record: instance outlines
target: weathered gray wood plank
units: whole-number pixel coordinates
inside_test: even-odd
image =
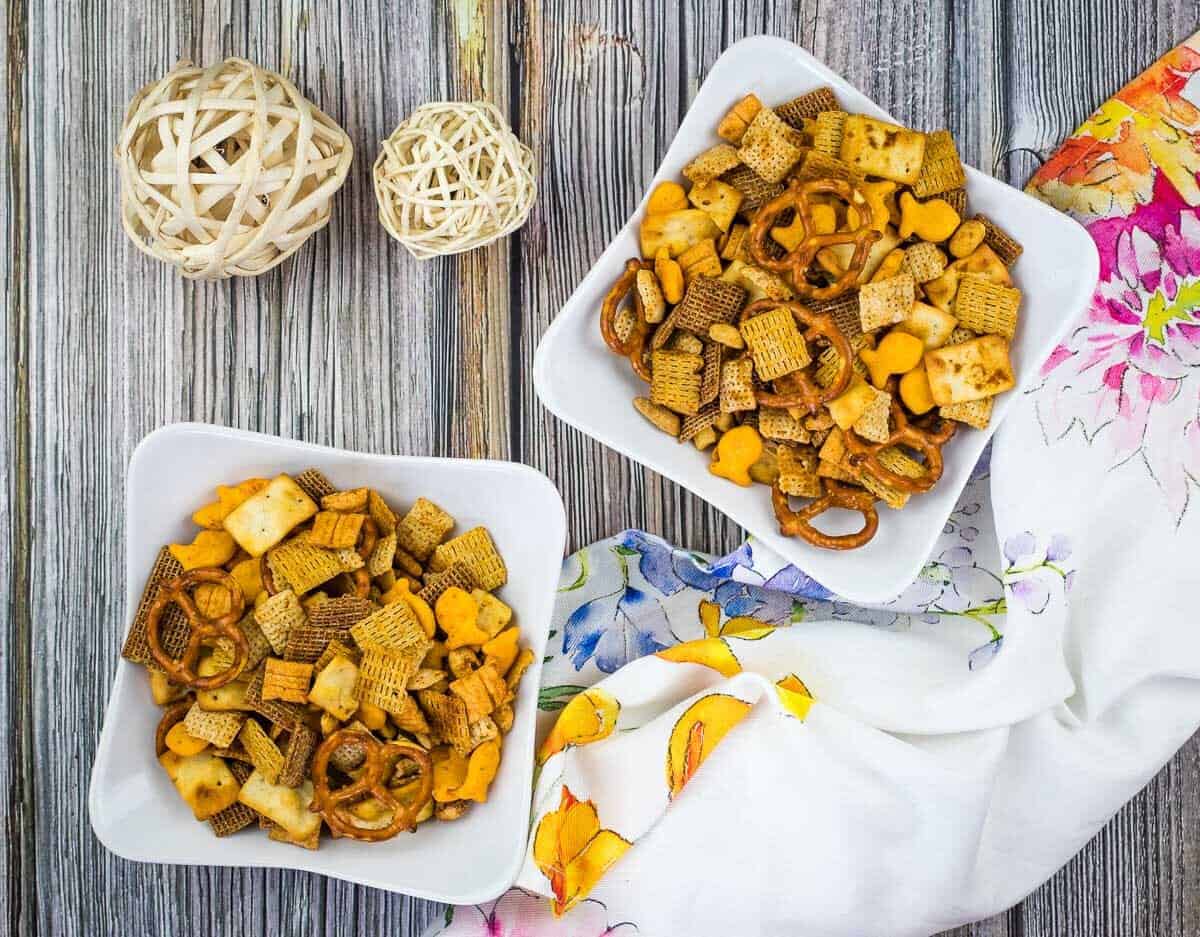
[[[1043,153],[1116,87],[1191,30],[1196,9],[1180,0],[1098,0],[1057,5],[1012,0],[803,3],[511,2],[305,4],[299,0],[163,4],[12,0],[0,14],[8,41],[4,116],[10,134],[0,159],[7,211],[0,233],[4,314],[0,389],[7,552],[0,570],[9,633],[2,650],[0,794],[5,806],[3,919],[12,933],[419,933],[436,906],[312,876],[278,872],[142,867],[109,857],[90,835],[83,797],[118,644],[124,541],[122,497],[127,456],[144,433],[169,420],[202,419],[359,449],[518,458],[546,470],[565,494],[573,547],[633,524],[712,552],[735,546],[741,531],[698,500],[553,421],[534,399],[530,374],[537,337],[638,200],[704,75],[726,44],[764,30],[797,40],[906,121],[953,129],[970,161],[1020,183]],[[120,235],[110,153],[124,104],[135,89],[185,55],[206,63],[227,54],[244,55],[286,72],[349,131],[359,153],[329,228],[282,268],[253,282],[193,285],[139,255]],[[473,94],[496,100],[539,155],[542,196],[528,226],[510,242],[469,257],[418,265],[377,226],[369,170],[379,142],[416,103]],[[1199,932],[1200,752],[1194,742],[1060,874],[1017,909],[955,935],[1189,935]]]

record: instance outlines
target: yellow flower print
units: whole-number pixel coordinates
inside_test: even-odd
[[[559,807],[541,818],[535,834],[533,853],[536,865],[549,881],[554,895],[551,906],[555,915],[560,916],[588,895],[603,875],[632,845],[613,831],[601,828],[593,801],[578,801],[564,784]]]
[[[744,718],[751,708],[750,704],[730,695],[712,694],[703,697],[691,705],[677,721],[670,737],[667,756],[667,781],[671,797],[677,796],[725,734]]]
[[[728,619],[722,626],[721,621],[721,608],[719,604],[706,600],[700,600],[698,612],[700,621],[707,636],[713,638],[725,636],[735,636],[750,639],[760,638],[773,631],[774,627],[754,618],[746,616],[738,616]]]
[[[538,763],[543,764],[555,754],[571,746],[585,745],[606,738],[614,731],[620,710],[619,701],[604,690],[597,687],[593,687],[580,693],[565,705],[539,753]]]
[[[682,643],[657,653],[657,657],[669,661],[694,663],[709,667],[728,677],[733,676],[741,672],[740,664],[726,642],[719,638],[707,638]]]
[[[805,719],[814,701],[808,689],[801,679],[794,674],[790,674],[776,683],[777,692],[783,706],[800,720]]]

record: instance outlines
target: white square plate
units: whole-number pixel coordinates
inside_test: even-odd
[[[984,213],[1023,244],[1026,250],[1014,268],[1014,280],[1024,293],[1019,330],[1011,350],[1019,387],[999,398],[987,431],[963,427],[944,450],[945,474],[933,491],[914,497],[902,512],[880,508],[879,534],[864,548],[845,552],[828,551],[779,535],[768,491],[761,486],[744,489],[710,474],[705,456],[656,429],[634,411],[630,400],[646,391],[627,363],[610,353],[599,335],[599,312],[604,295],[621,272],[625,259],[640,256],[637,233],[646,197],[550,325],[537,350],[534,373],[536,390],[544,405],[560,419],[704,498],[786,559],[841,596],[862,603],[884,602],[897,596],[918,574],[992,432],[1036,375],[1036,371],[1090,297],[1098,277],[1098,255],[1089,234],[1074,221],[1029,196],[975,170],[967,168],[970,210]],[[822,85],[832,86],[846,110],[893,119],[869,99],[793,43],[770,37],[752,37],[732,45],[713,66],[646,193],[660,181],[681,179],[681,168],[697,153],[719,141],[714,130],[727,109],[751,90],[767,104],[778,104]],[[827,528],[835,533],[856,529],[858,516],[830,512]]]
[[[548,479],[534,469],[515,463],[362,454],[213,426],[177,423],[148,435],[133,452],[127,482],[127,550],[125,615],[111,625],[123,638],[160,545],[193,537],[192,511],[212,498],[215,485],[243,478],[319,468],[338,486],[373,486],[397,508],[406,508],[419,494],[431,498],[456,517],[459,532],[481,523],[489,528],[509,568],[509,581],[498,594],[513,607],[524,645],[532,648],[536,659],[521,683],[512,731],[506,736],[501,767],[486,804],[475,804],[465,818],[452,823],[426,822],[414,833],[376,844],[324,838],[317,852],[270,840],[256,829],[218,840],[207,823],[197,822],[156,761],[153,741],[159,710],[152,702],[144,668],[119,660],[91,778],[88,806],[93,830],[106,848],[123,857],[144,862],[295,868],[443,902],[475,904],[498,896],[514,881],[523,858],[529,819],[538,685],[565,543],[565,514],[560,495]]]

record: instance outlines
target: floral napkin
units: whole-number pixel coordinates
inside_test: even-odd
[[[1041,383],[1015,407],[961,498],[920,578],[893,602],[853,607],[752,541],[715,561],[634,530],[584,549],[565,562],[540,701],[541,739],[527,859],[517,887],[485,906],[452,908],[433,930],[448,937],[573,935],[925,935],[1004,910],[1049,877],[1151,776],[1200,723],[1200,632],[1193,626],[1200,524],[1189,502],[1200,469],[1200,183],[1200,38],[1192,37],[1108,101],[1044,164],[1029,188],[1088,226],[1101,254],[1101,283],[1075,329],[1043,365]]]

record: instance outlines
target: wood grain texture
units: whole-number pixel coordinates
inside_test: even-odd
[[[571,549],[627,526],[643,526],[694,548],[720,552],[737,544],[741,530],[698,500],[553,420],[533,397],[533,349],[550,320],[635,205],[704,76],[724,47],[745,35],[766,32],[797,40],[905,121],[953,130],[967,160],[1017,184],[1102,99],[1195,27],[1197,9],[1182,0],[938,0],[667,3],[648,0],[412,0],[407,4],[129,0],[125,3],[10,0],[0,11],[6,43],[3,116],[8,135],[0,154],[5,210],[0,236],[2,478],[6,639],[0,649],[0,797],[4,805],[0,930],[14,934],[419,934],[438,906],[293,872],[138,866],[107,855],[91,835],[85,808],[86,785],[122,629],[125,464],[140,437],[163,422],[194,418],[368,451],[518,458],[548,472],[567,503]],[[258,280],[195,285],[141,256],[120,234],[111,152],[124,106],[134,91],[185,56],[206,63],[235,53],[283,71],[347,129],[358,153],[330,225],[291,260]],[[379,143],[408,111],[425,100],[474,96],[494,99],[538,155],[541,196],[527,226],[508,242],[464,257],[417,264],[377,225],[369,171]],[[1200,751],[1194,741],[1051,882],[1007,914],[952,932],[975,937],[1186,937],[1200,933]]]

